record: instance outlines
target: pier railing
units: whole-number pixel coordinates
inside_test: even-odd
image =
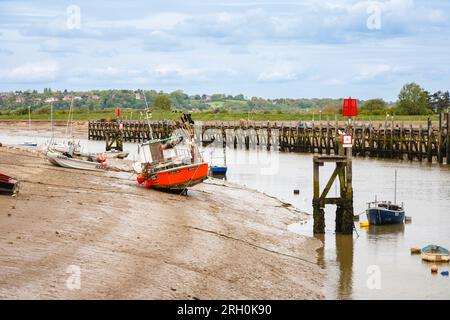
[[[229,146],[238,147],[249,149],[255,146],[269,149],[277,148],[281,151],[326,154],[337,154],[336,138],[344,131],[344,122],[328,121],[319,122],[255,122],[251,121],[221,122],[210,121],[206,122],[197,122],[194,129],[196,141],[221,141]],[[450,164],[450,113],[441,114],[437,123],[430,121],[423,123],[409,123],[389,121],[379,122],[365,122],[357,121],[353,123],[352,130],[354,143],[353,148],[353,156],[403,159],[444,163]],[[155,140],[169,137],[175,129],[180,128],[180,123],[176,121],[128,121],[112,122],[90,121],[88,127],[88,135],[90,140],[106,140],[112,132],[120,134],[124,142],[142,142],[150,139],[151,131]]]

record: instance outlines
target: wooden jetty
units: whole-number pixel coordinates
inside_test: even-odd
[[[335,142],[339,132],[343,132],[345,124],[341,121],[327,119],[321,122],[312,122],[301,125],[297,122],[264,122],[242,121],[216,122],[212,121],[204,122],[197,121],[194,126],[195,140],[200,141],[209,141],[213,139],[226,145],[248,149],[255,147],[291,152],[315,153],[329,155],[338,155],[338,147]],[[352,149],[353,156],[403,159],[444,163],[450,164],[450,113],[440,114],[438,123],[429,120],[424,123],[406,124],[402,122],[387,121],[381,122],[366,122],[356,121],[351,128],[354,141],[354,145]],[[126,121],[116,122],[90,121],[88,127],[88,138],[94,140],[108,140],[108,137],[119,137],[125,142],[141,142],[150,139],[150,124],[154,139],[168,138],[174,130],[181,127],[181,121]]]

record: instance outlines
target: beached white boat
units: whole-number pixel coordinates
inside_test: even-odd
[[[48,150],[46,154],[49,161],[53,164],[61,167],[74,169],[94,171],[99,171],[106,166],[106,164],[97,162],[93,160],[92,161],[73,158],[67,156],[61,153],[52,150]]]

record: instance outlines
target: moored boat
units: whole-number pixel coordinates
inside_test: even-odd
[[[227,167],[225,166],[211,166],[210,169],[212,175],[226,175],[227,171]]]
[[[449,250],[445,248],[435,245],[429,245],[421,249],[421,256],[422,260],[433,262],[448,262],[450,259]]]
[[[397,171],[395,171],[394,196],[394,204],[390,201],[377,201],[375,196],[375,202],[368,203],[368,207],[366,211],[367,218],[370,225],[379,225],[400,224],[404,223],[405,217],[405,212],[403,203],[400,205],[396,203],[397,195],[396,197],[397,189]]]
[[[403,205],[392,204],[392,203],[388,201],[379,202],[375,202],[369,203],[366,212],[367,218],[370,225],[379,225],[396,224],[404,223],[405,213]]]

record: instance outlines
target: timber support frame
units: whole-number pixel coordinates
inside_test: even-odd
[[[352,152],[352,148],[343,149],[341,144],[339,147],[339,156],[314,156],[313,159],[313,215],[314,225],[313,229],[315,234],[321,234],[325,233],[325,205],[330,204],[337,206],[336,213],[336,233],[348,234],[352,234],[354,226],[353,218],[354,214],[353,209],[352,169],[352,161],[351,156]],[[324,189],[320,193],[320,168],[326,163],[335,163],[335,168]],[[335,198],[327,196],[336,179],[339,179],[340,192],[340,196]]]

